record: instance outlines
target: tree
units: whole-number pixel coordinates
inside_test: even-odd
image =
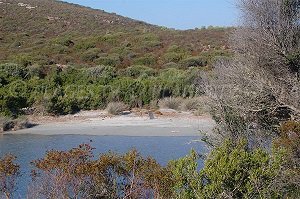
[[[231,59],[225,59],[217,61],[214,67],[212,77],[205,77],[206,83],[206,93],[211,97],[213,106],[212,110],[217,121],[220,125],[220,131],[222,135],[231,137],[235,139],[241,137],[247,137],[250,143],[262,146],[269,146],[273,137],[278,135],[278,126],[282,121],[293,120],[298,120],[300,113],[300,80],[299,76],[300,34],[300,0],[238,0],[238,6],[242,12],[241,17],[241,24],[234,32],[231,38],[231,43],[235,56]]]

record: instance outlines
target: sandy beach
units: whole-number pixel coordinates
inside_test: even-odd
[[[156,114],[154,119],[150,119],[147,114],[139,113],[134,112],[126,115],[114,116],[109,116],[103,111],[83,111],[74,115],[62,116],[58,118],[53,117],[31,118],[30,120],[37,124],[35,127],[6,133],[7,134],[27,134],[50,135],[65,135],[69,134],[80,135],[94,135],[135,136],[198,136],[202,133],[210,133],[215,124],[213,120],[208,116],[194,116],[193,114],[186,112],[177,112],[170,110],[162,110],[160,115]]]

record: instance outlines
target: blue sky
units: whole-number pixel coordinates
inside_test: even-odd
[[[213,25],[214,26],[231,26],[236,24],[237,12],[234,4],[234,0],[63,0],[65,1],[103,10],[108,12],[112,12],[135,19],[141,20],[152,24],[164,26],[171,28],[182,29],[192,29],[197,27]]]

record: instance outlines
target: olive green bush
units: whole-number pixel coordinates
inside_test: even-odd
[[[147,55],[146,55],[142,57],[137,58],[134,60],[134,64],[137,65],[142,65],[151,66],[153,67],[156,63],[156,59],[153,55],[149,54]]]
[[[266,152],[260,149],[249,151],[247,141],[232,142],[227,139],[222,145],[212,150],[207,156],[198,154],[194,149],[186,156],[169,162],[166,166],[161,166],[151,157],[144,158],[134,149],[123,155],[117,154],[112,152],[101,154],[98,158],[94,158],[92,146],[83,143],[79,147],[66,151],[51,150],[47,152],[44,158],[32,161],[32,184],[28,193],[29,198],[62,197],[93,197],[100,196],[106,198],[122,198],[126,197],[139,198],[161,198],[165,199],[174,198],[186,199],[197,198],[207,199],[214,198],[231,198],[236,199],[245,198],[299,198],[299,193],[295,184],[286,178],[290,173],[290,168],[286,166],[289,159],[289,153],[285,147],[281,148],[274,147],[272,151]],[[8,175],[6,170],[11,162],[0,162],[0,174]]]
[[[100,53],[99,58],[95,59],[94,63],[95,62],[98,65],[106,65],[115,67],[116,66],[120,65],[121,61],[121,59],[119,55],[117,54],[110,54],[112,55],[103,54],[101,55]]]
[[[198,170],[199,156],[193,151],[187,156],[178,160],[172,161],[168,165],[171,169],[175,183],[173,189],[174,198],[284,198],[293,195],[297,199],[297,191],[290,188],[293,184],[286,181],[288,176],[281,178],[288,168],[284,166],[287,161],[286,155],[287,153],[285,149],[273,149],[272,154],[259,149],[252,151],[249,150],[245,141],[241,141],[236,144],[227,140],[219,147],[215,149],[210,153],[205,161],[203,169]]]
[[[120,74],[126,76],[135,78],[142,77],[146,78],[152,76],[154,76],[156,73],[156,71],[152,68],[146,66],[140,65],[134,65],[120,71]]]
[[[163,59],[165,63],[169,63],[172,62],[177,63],[183,59],[186,58],[187,55],[183,53],[169,52],[165,54],[164,53]]]
[[[196,67],[203,67],[207,65],[207,61],[205,57],[188,57],[190,58],[183,59],[180,63],[183,68]]]
[[[124,69],[118,69],[114,66],[104,65],[89,67],[74,65],[66,65],[60,66],[51,65],[47,66],[35,65],[26,66],[8,63],[0,65],[1,72],[0,75],[0,113],[7,116],[16,117],[23,114],[21,109],[29,107],[36,107],[41,111],[46,111],[45,113],[57,115],[74,113],[80,110],[87,110],[105,108],[109,102],[119,101],[126,103],[129,107],[141,107],[147,105],[152,101],[168,97],[192,97],[197,96],[197,91],[195,84],[199,71],[198,69],[188,70],[182,70],[174,68],[169,68],[161,70],[157,70],[147,66],[141,65],[133,65]],[[93,48],[87,51],[99,51]]]

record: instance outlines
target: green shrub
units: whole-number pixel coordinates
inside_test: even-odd
[[[56,44],[58,44],[62,46],[71,47],[75,44],[74,43],[71,38],[67,37],[59,37],[61,38],[57,38],[52,41],[51,42],[51,43]]]
[[[91,48],[95,48],[96,46],[96,45],[95,41],[87,39],[88,40],[84,40],[82,41],[76,42],[75,47],[76,49],[81,50],[87,50]]]
[[[213,51],[203,52],[201,53],[201,57],[203,57],[207,62],[207,64],[212,65],[218,60],[221,59],[229,60],[232,55],[232,53],[227,50],[211,50]]]
[[[187,50],[180,46],[176,45],[173,45],[169,46],[169,47],[167,51],[168,53],[172,53],[185,54],[187,53]]]
[[[22,110],[20,109],[27,107],[28,105],[27,98],[24,96],[14,96],[6,95],[8,96],[4,96],[2,100],[0,100],[0,112],[4,113],[4,115],[11,117],[16,117],[21,114],[22,114]]]
[[[127,76],[131,77],[136,78],[143,76],[143,77],[147,77],[155,75],[155,70],[152,68],[145,66],[138,65],[134,65],[134,66],[129,67],[121,71],[120,72],[121,75]]]
[[[145,55],[145,56],[135,59],[134,62],[135,65],[139,65],[154,66],[156,63],[156,58],[152,55]]]
[[[69,47],[65,46],[66,45],[55,44],[51,44],[48,48],[48,46],[43,49],[43,52],[54,54],[66,54],[70,53],[70,51]]]
[[[85,62],[92,62],[96,59],[99,58],[99,54],[101,53],[101,50],[97,48],[92,48],[90,49],[89,49],[82,54],[81,56],[81,60]]]
[[[198,165],[199,155],[195,152],[197,151],[192,150],[188,155],[177,160],[173,160],[168,163],[168,168],[172,173],[172,177],[174,184],[172,187],[173,192],[172,197],[173,198],[181,198],[185,199],[196,198],[200,198],[198,193],[201,189],[202,184],[200,176],[198,172]]]
[[[178,69],[180,68],[180,65],[178,63],[170,62],[171,63],[167,63],[162,66],[163,69],[173,68]]]
[[[143,49],[147,51],[147,50],[155,48],[159,48],[163,46],[162,42],[155,40],[153,41],[143,41],[142,48]]]
[[[185,59],[181,61],[180,62],[181,66],[185,68],[194,67],[202,67],[207,65],[207,60],[203,57],[190,57]]]
[[[37,64],[36,64],[29,66],[26,68],[28,72],[27,73],[28,77],[32,78],[35,77],[43,78],[44,74],[43,73],[44,67],[41,66]]]
[[[177,63],[186,57],[186,54],[183,53],[169,52],[165,54],[164,53],[163,58],[164,62],[167,63],[172,62]]]
[[[20,78],[25,78],[28,72],[28,70],[25,66],[17,64],[11,63],[6,63],[4,64],[0,64],[0,71],[1,76],[7,78],[11,77]]]
[[[290,69],[293,73],[298,74],[299,77],[300,75],[300,52],[298,51],[299,52],[289,54],[287,57],[287,63]]]
[[[110,66],[101,65],[99,66],[93,67],[85,69],[86,74],[88,78],[94,80],[100,81],[102,82],[100,83],[106,84],[116,76],[116,71],[114,67]],[[104,81],[101,81],[102,79]]]
[[[227,140],[222,146],[214,150],[208,157],[205,163],[204,169],[201,171],[202,181],[207,183],[204,184],[201,194],[204,198],[219,198],[229,194],[233,198],[281,198],[286,190],[277,190],[275,185],[278,175],[280,174],[281,168],[285,161],[283,151],[273,151],[272,155],[260,149],[257,149],[253,151],[249,151],[247,148],[246,142],[242,141],[235,145]]]
[[[33,64],[34,62],[34,57],[31,56],[33,55],[27,54],[17,54],[19,55],[14,55],[13,58],[14,61],[22,66],[26,66],[25,67]]]
[[[94,62],[99,65],[100,65],[115,66],[113,67],[120,65],[121,63],[121,59],[119,55],[117,54],[113,54],[109,55],[105,54],[101,54],[103,55],[99,55],[99,59],[98,57]]]
[[[107,43],[113,45],[117,44],[119,39],[124,33],[120,32],[116,32],[118,33],[110,34],[106,34],[100,37],[98,37],[98,41],[106,42]]]

